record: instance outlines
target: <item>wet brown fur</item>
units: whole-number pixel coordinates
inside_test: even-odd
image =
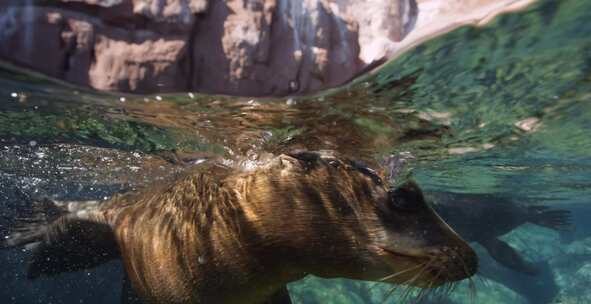
[[[168,184],[156,185],[140,193],[118,196],[86,216],[87,220],[111,227],[118,251],[134,289],[149,303],[260,303],[287,283],[311,274],[323,277],[341,277],[377,281],[394,273],[416,267],[414,271],[388,278],[388,282],[409,284],[422,287],[434,287],[471,276],[476,270],[477,261],[474,252],[422,200],[419,188],[412,184],[398,192],[418,199],[416,210],[400,210],[390,207],[393,192],[370,170],[351,161],[313,153],[281,155],[254,170],[241,172],[213,165]]]

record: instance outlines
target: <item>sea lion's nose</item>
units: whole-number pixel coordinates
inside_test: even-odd
[[[468,244],[463,244],[453,247],[446,247],[441,250],[441,254],[445,256],[445,258],[448,262],[447,269],[448,267],[447,278],[450,281],[458,281],[473,276],[478,271],[478,258],[476,253]]]

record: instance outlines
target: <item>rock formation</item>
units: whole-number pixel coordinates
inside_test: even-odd
[[[371,20],[359,24],[350,12],[357,0],[332,1],[322,0],[166,0],[63,0],[59,1],[13,1],[0,5],[0,57],[4,59],[74,83],[105,90],[133,92],[196,91],[242,95],[281,95],[314,91],[339,84],[350,78],[367,64],[359,56],[359,31],[364,27],[375,26]],[[397,0],[381,4],[375,16],[386,39],[400,40],[411,27],[416,10],[412,10],[413,1]],[[357,1],[370,7],[375,0]],[[358,14],[357,18],[369,18],[363,14]],[[404,13],[406,24],[401,22]]]
[[[378,63],[395,55],[404,47],[429,34],[440,31],[454,20],[483,9],[485,13],[501,11],[510,3],[532,1],[523,0],[298,0],[5,0],[0,3],[0,59],[77,84],[103,90],[142,93],[185,91],[257,96],[299,94],[314,92],[341,84]],[[407,34],[416,32],[417,18],[428,31],[408,41]],[[421,6],[426,8],[425,18],[421,18]]]

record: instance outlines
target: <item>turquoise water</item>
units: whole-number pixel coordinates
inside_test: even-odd
[[[23,195],[47,195],[63,200],[103,199],[119,191],[136,188],[211,157],[255,159],[258,154],[283,152],[298,148],[329,149],[372,163],[386,154],[412,155],[404,174],[413,177],[427,191],[446,191],[455,194],[485,194],[523,204],[539,204],[573,211],[573,230],[561,233],[527,223],[501,237],[541,271],[535,278],[500,266],[479,244],[473,244],[479,253],[483,273],[476,280],[476,295],[472,295],[467,283],[437,297],[422,299],[426,303],[591,303],[591,225],[587,224],[591,209],[588,199],[591,189],[591,1],[542,1],[523,12],[505,15],[483,28],[464,27],[428,42],[351,85],[314,96],[268,99],[207,96],[190,93],[142,96],[104,94],[60,84],[36,75],[24,74],[5,64],[0,69],[0,188],[4,219],[14,216],[22,206]],[[30,282],[23,278],[27,253],[12,251],[2,253],[0,303],[118,303],[120,265],[113,263],[99,269]],[[390,286],[344,280],[322,280],[311,277],[289,286],[294,303],[396,303],[404,289],[389,296]],[[9,222],[2,220],[0,232],[5,233]]]

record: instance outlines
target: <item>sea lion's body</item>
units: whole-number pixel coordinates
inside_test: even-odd
[[[131,198],[132,204],[120,210],[120,205],[125,204],[129,198],[123,197],[115,199],[107,209],[114,219],[115,232],[123,262],[129,279],[138,294],[149,302],[161,303],[163,299],[167,299],[168,303],[256,303],[258,299],[268,297],[276,287],[276,274],[266,273],[265,266],[252,258],[252,248],[240,245],[244,236],[241,232],[247,231],[248,227],[240,225],[245,214],[238,211],[237,207],[236,196],[227,189],[211,181],[206,174],[196,174],[182,179],[164,191],[143,194],[139,197]],[[246,281],[254,281],[269,289],[253,288]],[[248,278],[242,278],[243,274],[248,274]],[[145,237],[137,237],[138,232]]]
[[[277,156],[254,170],[246,171],[224,168],[214,165],[167,184],[150,187],[141,192],[119,196],[91,210],[81,210],[64,215],[44,228],[14,235],[3,244],[8,248],[38,241],[29,269],[29,277],[34,277],[95,266],[111,259],[121,258],[131,284],[138,294],[149,303],[262,303],[288,283],[312,274],[323,277],[342,277],[364,280],[378,280],[390,276],[386,281],[428,288],[463,279],[475,273],[477,266],[476,255],[466,243],[442,221],[425,202],[419,188],[413,182],[390,190],[373,171],[354,162],[311,152]]]
[[[434,202],[434,207],[443,218],[447,220],[448,224],[453,225],[454,229],[463,236],[464,239],[471,242],[476,242],[480,240],[501,236],[509,232],[528,221],[529,217],[529,212],[524,206],[516,204],[511,201],[487,194],[470,194],[446,192],[428,192],[425,197]]]
[[[562,229],[570,224],[570,212],[566,210],[554,209],[537,205],[529,206],[517,203],[512,200],[491,194],[470,194],[447,192],[431,192],[425,195],[429,201],[433,202],[433,207],[444,220],[468,242],[476,242],[482,245],[496,261],[513,270],[528,274],[537,274],[536,268],[520,256],[511,246],[498,238],[526,223],[530,223],[557,230]]]

